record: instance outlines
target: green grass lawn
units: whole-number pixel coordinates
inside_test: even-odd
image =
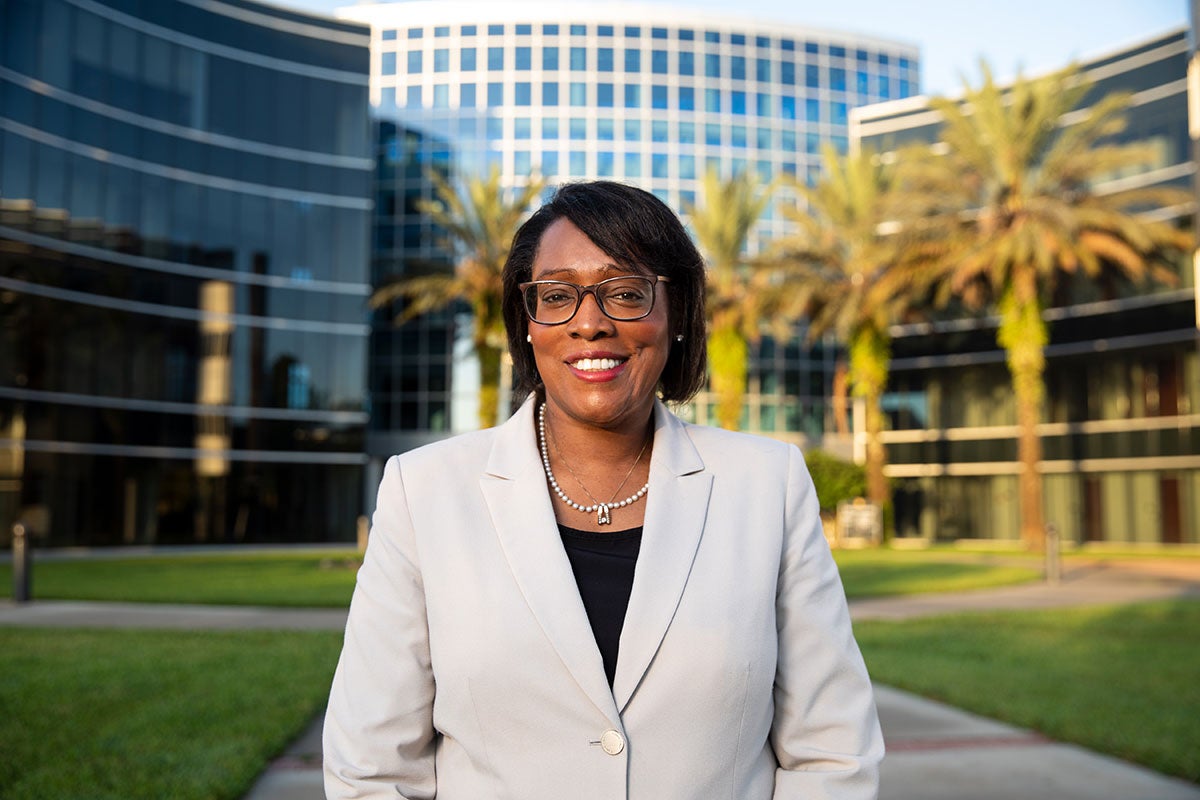
[[[861,621],[854,628],[874,680],[1044,733],[1054,739],[1073,742],[1200,783],[1200,683],[1196,678],[1200,655],[1200,601],[1172,601],[1101,608],[967,614],[900,622]]]
[[[32,592],[35,599],[82,600],[135,602],[313,607],[347,607],[353,590],[359,556],[353,548],[319,553],[262,553],[106,558],[33,562]],[[0,597],[12,597],[11,566],[0,564]]]
[[[1034,557],[1016,558],[981,554],[915,550],[866,549],[862,550],[836,550],[834,555],[839,567],[847,597],[852,598],[971,590],[1029,582],[1041,578],[1041,563]]]
[[[33,570],[33,597],[40,599],[310,607],[347,607],[352,593],[359,555],[352,549],[312,553],[195,554],[124,558],[114,557],[73,560],[35,560]],[[1014,566],[1014,560],[988,555],[936,551],[844,550],[835,553],[849,598],[975,589],[1023,582],[1039,578],[1041,566],[1034,558]],[[11,566],[0,563],[0,598],[12,597]]]
[[[259,771],[323,708],[340,645],[340,634],[321,632],[190,632],[0,628],[0,796],[10,800],[63,799],[234,800],[248,791]]]

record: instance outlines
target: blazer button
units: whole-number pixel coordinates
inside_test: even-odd
[[[625,744],[624,738],[618,731],[610,729],[603,733],[600,741],[602,749],[608,754],[614,756],[619,754],[624,750]]]

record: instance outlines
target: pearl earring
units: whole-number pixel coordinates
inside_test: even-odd
[[[532,339],[531,334],[527,334],[526,339],[527,343],[532,343]]]
[[[683,334],[677,334],[675,337],[675,341],[679,343],[683,342],[685,338]]]

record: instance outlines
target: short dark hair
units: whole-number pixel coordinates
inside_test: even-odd
[[[529,323],[518,284],[531,280],[533,263],[543,234],[556,221],[566,218],[620,266],[640,273],[661,275],[670,279],[668,287],[671,350],[659,382],[663,400],[681,402],[689,400],[701,387],[706,377],[705,263],[676,214],[653,194],[631,186],[608,180],[565,184],[517,230],[502,275],[503,291],[502,308],[514,370],[514,392],[519,398],[541,387],[542,381],[526,337]],[[675,336],[681,334],[684,340],[676,343]]]

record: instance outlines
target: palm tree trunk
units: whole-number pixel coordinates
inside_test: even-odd
[[[863,398],[866,408],[866,470],[868,497],[883,513],[884,522],[891,518],[890,510],[891,502],[890,487],[884,472],[886,464],[886,452],[881,436],[884,425],[884,415],[880,403],[886,387],[890,364],[890,342],[884,333],[870,326],[863,326],[852,335],[849,348],[849,375],[855,396]],[[883,537],[888,538],[886,529]]]
[[[497,415],[502,353],[500,349],[483,343],[477,343],[476,348],[479,361],[480,373],[479,404],[479,422],[481,428],[493,427],[497,422]]]
[[[726,323],[715,322],[709,340],[708,349],[712,388],[717,398],[717,417],[720,427],[731,430],[739,430],[748,371],[748,346],[746,340],[736,326]]]
[[[1021,302],[1011,291],[1000,302],[1001,321],[997,339],[1005,350],[1015,398],[1018,429],[1018,488],[1020,507],[1020,533],[1023,541],[1030,550],[1039,550],[1044,546],[1043,488],[1041,474],[1042,449],[1037,427],[1040,421],[1045,393],[1044,375],[1045,365],[1044,349],[1048,341],[1048,328],[1041,315],[1041,307],[1039,301]]]

